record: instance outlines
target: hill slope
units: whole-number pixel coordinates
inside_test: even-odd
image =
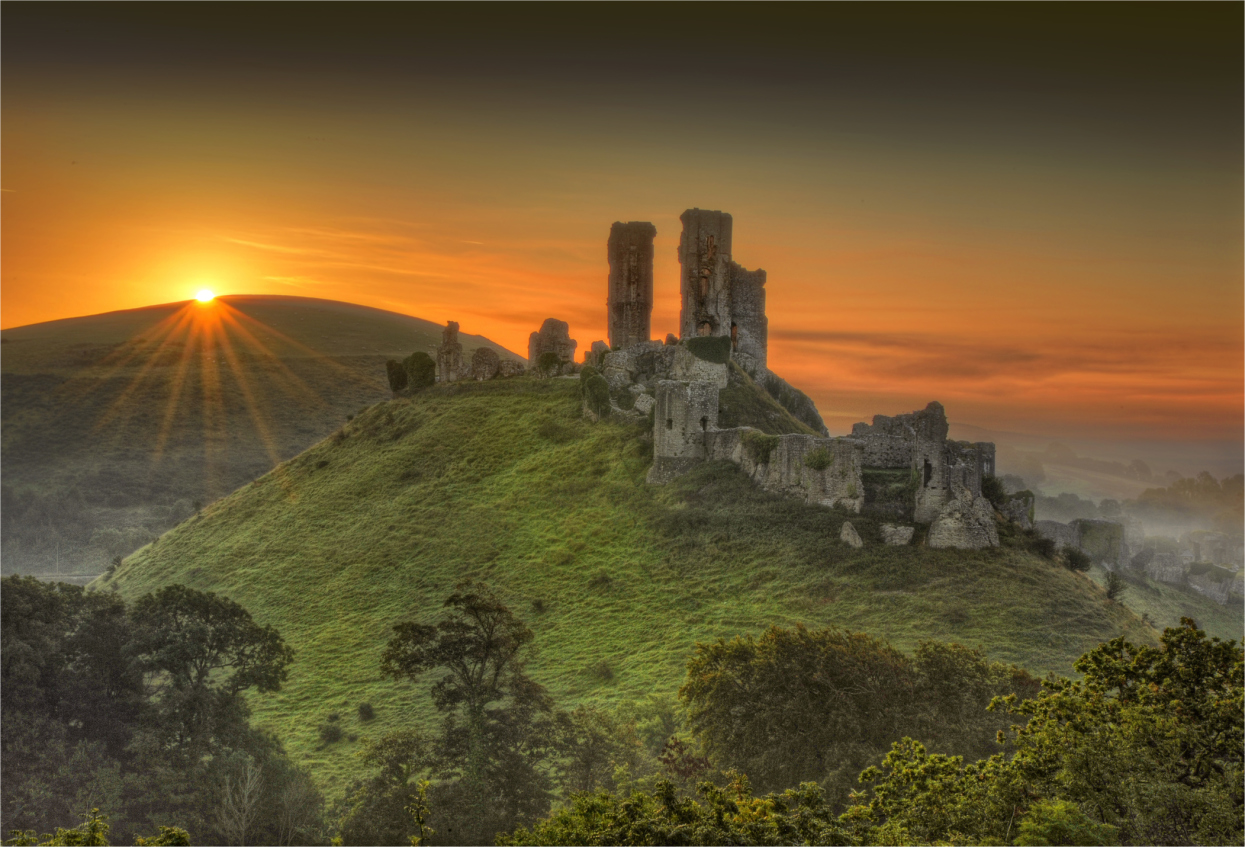
[[[533,628],[539,653],[530,670],[565,708],[581,702],[614,703],[677,690],[693,643],[781,624],[839,625],[887,637],[905,649],[928,637],[958,640],[1033,670],[1070,673],[1073,660],[1087,649],[1122,632],[1135,641],[1150,641],[1155,634],[1093,584],[1014,545],[974,553],[881,545],[871,518],[851,516],[868,546],[856,551],[838,540],[844,514],[763,493],[731,464],[710,464],[662,489],[644,484],[652,453],[642,426],[582,421],[575,380],[518,380],[437,387],[413,398],[377,404],[305,453],[230,495],[126,560],[114,575],[93,584],[132,597],[171,582],[224,593],[282,632],[298,654],[286,688],[256,702],[257,716],[335,794],[358,766],[350,740],[322,748],[316,730],[333,711],[342,714],[347,732],[373,734],[432,718],[425,691],[380,679],[378,663],[393,624],[403,620],[432,621],[455,583],[470,576],[490,582]],[[359,725],[354,712],[361,701],[375,705],[376,721]]]
[[[99,573],[113,555],[126,553],[193,512],[195,501],[210,502],[300,452],[339,426],[349,413],[388,397],[383,361],[436,347],[442,327],[420,319],[346,303],[295,297],[221,297],[212,304],[178,303],[13,328],[3,332],[2,436],[4,572],[51,572],[59,559],[60,573]],[[515,355],[478,336],[460,335],[467,354],[483,344],[510,358]]]

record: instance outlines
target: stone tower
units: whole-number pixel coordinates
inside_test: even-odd
[[[650,340],[653,299],[653,267],[655,228],[650,222],[615,222],[611,228],[608,244],[609,273],[607,306],[608,336],[611,347],[622,349]]]
[[[680,217],[683,227],[677,255],[682,266],[680,335],[684,338],[730,334],[731,290],[729,267],[731,254],[732,218],[725,212],[694,209],[686,210]]]
[[[436,364],[436,380],[443,383],[457,381],[465,375],[462,358],[462,346],[458,339],[459,323],[454,321],[448,321],[446,327],[443,331],[443,341],[437,351]]]
[[[682,297],[680,331],[683,338],[706,335],[731,337],[733,357],[744,369],[755,375],[767,367],[767,318],[765,314],[765,294],[766,272],[762,270],[750,271],[732,261],[732,217],[724,212],[690,209],[681,216],[683,227],[678,254],[682,266],[681,287]]]

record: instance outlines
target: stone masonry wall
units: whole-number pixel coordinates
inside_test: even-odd
[[[718,388],[715,383],[703,381],[689,382],[662,380],[657,383],[654,414],[654,462],[646,480],[651,483],[663,485],[706,459],[706,447],[709,430],[715,429],[718,416]]]
[[[681,269],[681,301],[680,333],[683,338],[712,335],[729,335],[731,320],[731,289],[729,268],[731,255],[732,219],[730,215],[719,211],[694,209],[685,210],[680,219],[683,225],[678,252]]]
[[[653,268],[655,228],[650,222],[615,222],[611,228],[607,249],[610,270],[608,281],[607,312],[609,344],[613,347],[623,348],[650,340],[653,302]]]
[[[767,366],[768,323],[765,307],[765,292],[766,274],[764,270],[749,271],[732,261],[729,266],[731,284],[731,321],[730,330],[733,356],[743,369],[753,375],[765,371]]]
[[[706,459],[733,461],[760,486],[768,491],[801,498],[809,502],[831,507],[836,506],[859,512],[863,503],[862,456],[860,445],[848,439],[818,437],[800,434],[777,435],[777,442],[766,456],[758,456],[748,445],[749,434],[761,435],[760,431],[750,427],[711,431],[707,438]],[[825,450],[829,457],[829,463],[825,468],[810,467],[809,456],[819,450]]]

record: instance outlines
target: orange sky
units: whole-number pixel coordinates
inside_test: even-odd
[[[977,69],[936,66],[951,83],[923,93],[927,69],[854,88],[850,65],[817,78],[814,64],[739,70],[729,86],[688,97],[676,67],[636,81],[610,75],[578,56],[525,76],[495,69],[383,72],[351,62],[313,62],[295,50],[269,63],[247,61],[246,45],[184,61],[172,51],[128,64],[9,49],[27,23],[6,12],[3,90],[1,325],[8,326],[189,298],[196,292],[299,294],[361,303],[464,326],[521,353],[544,317],[568,319],[582,350],[605,335],[606,238],[614,220],[650,220],[657,226],[655,338],[677,329],[679,213],[693,205],[733,213],[735,261],[769,271],[770,367],[815,398],[832,432],[845,432],[852,422],[943,401],[953,420],[1012,431],[1144,439],[1241,439],[1243,391],[1242,179],[1239,96],[1227,117],[1197,75],[1155,86],[1142,65],[1045,75],[1037,50],[1014,85],[981,89]],[[156,37],[131,21],[115,25],[139,44]],[[1239,94],[1239,62],[1225,92]],[[1144,44],[1114,44],[1126,58]]]

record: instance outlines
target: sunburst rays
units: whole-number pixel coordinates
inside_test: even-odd
[[[149,420],[158,420],[154,437],[148,435],[153,473],[173,444],[177,430],[190,427],[190,437],[204,452],[204,490],[219,491],[221,467],[243,435],[256,438],[273,466],[282,460],[274,422],[274,410],[282,403],[314,408],[323,406],[327,401],[290,367],[281,353],[312,361],[314,365],[341,375],[351,374],[350,369],[218,298],[208,301],[190,301],[63,385],[60,390],[85,397],[128,373],[134,374],[91,424],[93,436],[105,435],[114,447],[144,430]]]

